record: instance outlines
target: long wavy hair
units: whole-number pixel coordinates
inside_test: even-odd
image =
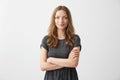
[[[58,37],[57,28],[55,24],[55,18],[56,12],[60,10],[64,10],[66,12],[68,19],[68,24],[65,30],[65,37],[66,45],[69,46],[73,46],[73,44],[72,40],[76,39],[75,38],[75,34],[73,25],[72,20],[71,14],[69,10],[66,6],[58,6],[58,8],[57,6],[53,12],[51,19],[51,22],[49,26],[48,33],[48,37],[47,42],[49,46],[53,48],[57,48],[58,46]]]

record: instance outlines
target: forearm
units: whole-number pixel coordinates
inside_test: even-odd
[[[62,68],[62,66],[61,66],[47,62],[44,62],[41,66],[41,70],[44,71],[53,70]]]
[[[79,59],[80,54],[79,56],[80,52],[80,49],[79,51],[80,47],[76,47],[74,48],[73,49],[70,53],[68,57],[69,58],[57,58],[51,57],[47,59],[47,63],[48,62],[64,67],[77,67]]]
[[[65,58],[51,58],[50,63],[51,63],[64,67],[76,67],[76,65],[73,61],[68,58],[64,59]]]

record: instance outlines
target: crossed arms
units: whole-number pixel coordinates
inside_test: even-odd
[[[51,57],[47,58],[47,50],[42,47],[41,50],[40,55],[41,53],[40,58],[40,69],[43,71],[52,70],[59,69],[63,67],[72,67],[70,68],[74,67],[72,68],[77,67],[79,59],[80,53],[80,47],[74,47],[70,53],[68,57],[69,58],[57,58]]]

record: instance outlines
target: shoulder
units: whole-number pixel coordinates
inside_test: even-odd
[[[72,38],[73,43],[80,43],[81,39],[80,41],[80,36],[77,34],[75,34],[73,40]]]
[[[75,36],[74,47],[78,47],[79,45],[81,51],[81,40],[79,35],[77,34],[75,34]]]
[[[49,35],[45,35],[43,38],[43,40],[47,40],[48,36]]]
[[[46,35],[42,38],[42,42],[40,46],[40,47],[44,46],[42,47],[45,48],[48,52],[48,47],[47,40],[48,36]]]
[[[42,41],[42,43],[46,43],[47,44],[48,35],[44,35],[46,36],[43,36]]]
[[[79,35],[77,34],[75,34],[75,37],[79,37]]]
[[[75,40],[80,40],[80,36],[77,34],[75,34]]]

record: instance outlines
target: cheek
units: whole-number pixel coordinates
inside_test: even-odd
[[[68,20],[65,20],[64,23],[67,24],[68,24]]]
[[[57,22],[57,20],[55,20],[55,25]]]

